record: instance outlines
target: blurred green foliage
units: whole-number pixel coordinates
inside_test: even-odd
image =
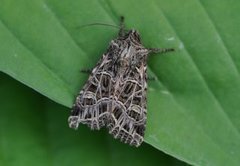
[[[120,143],[118,140],[115,140],[104,130],[92,132],[85,126],[81,126],[77,132],[69,128],[67,122],[67,118],[69,114],[69,109],[52,102],[46,98],[14,80],[0,72],[0,98],[1,102],[0,109],[0,166],[24,166],[28,165],[41,166],[50,165],[73,166],[77,165],[92,166],[119,166],[123,165],[128,166],[139,165],[137,166],[162,165],[187,165],[171,157],[144,143],[138,148],[131,147],[128,145]]]

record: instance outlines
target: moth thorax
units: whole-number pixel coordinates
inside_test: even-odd
[[[119,62],[120,66],[123,67],[128,67],[132,64],[130,64],[132,57],[134,57],[136,53],[136,49],[132,46],[130,44],[130,46],[125,48],[120,55]]]
[[[129,62],[128,58],[121,58],[119,61],[119,65],[122,67],[129,67]]]

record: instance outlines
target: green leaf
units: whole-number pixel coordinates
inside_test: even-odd
[[[102,54],[106,49],[108,42],[117,35],[117,30],[107,27],[99,27],[95,26],[79,29],[78,26],[96,22],[102,22],[117,25],[119,21],[119,16],[123,14],[126,18],[126,24],[128,28],[134,28],[139,30],[145,47],[174,47],[178,51],[162,57],[155,56],[149,58],[149,70],[159,79],[154,82],[149,82],[148,95],[148,117],[145,141],[156,148],[191,164],[200,165],[240,165],[240,111],[240,81],[239,72],[240,68],[239,43],[240,38],[238,34],[240,22],[240,2],[236,0],[225,1],[207,0],[194,1],[190,0],[183,1],[171,0],[167,1],[159,0],[140,1],[128,0],[117,1],[113,0],[88,1],[84,0],[75,1],[39,0],[21,0],[17,1],[9,0],[0,0],[0,70],[4,72],[49,98],[63,105],[71,107],[74,98],[86,80],[87,76],[80,73],[80,69],[93,67]]]
[[[141,166],[161,164],[166,165],[185,165],[185,164],[160,152],[149,145],[144,144],[139,148],[134,148],[127,145],[123,144],[118,141],[113,139],[106,131],[94,132],[90,131],[86,126],[81,126],[79,132],[77,132],[68,128],[67,123],[68,109],[54,103],[50,102],[35,92],[0,73],[1,84],[0,89],[0,97],[1,101],[0,110],[0,165],[9,166],[16,166],[37,165],[41,166],[46,165],[53,165],[70,166],[88,165],[119,166],[124,165],[128,166],[137,165]]]

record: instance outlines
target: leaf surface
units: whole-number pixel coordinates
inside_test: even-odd
[[[157,77],[157,81],[149,82],[148,95],[148,117],[145,141],[156,148],[190,164],[201,165],[239,165],[240,147],[240,114],[238,110],[240,106],[240,79],[239,75],[240,63],[238,42],[240,38],[238,34],[240,22],[239,16],[240,2],[235,0],[226,1],[188,0],[182,2],[175,0],[165,1],[161,0],[139,1],[130,0],[126,1],[107,0],[93,1],[82,0],[78,1],[37,0],[33,1],[26,1],[0,0],[0,70],[6,73],[56,102],[69,107],[71,106],[76,95],[86,80],[87,76],[80,73],[80,69],[92,68],[105,50],[108,44],[117,34],[117,30],[112,28],[95,26],[84,28],[76,28],[89,23],[100,22],[118,25],[120,15],[125,15],[127,28],[137,28],[141,34],[143,42],[146,47],[173,47],[177,51],[165,56],[153,56],[149,58],[149,72]]]

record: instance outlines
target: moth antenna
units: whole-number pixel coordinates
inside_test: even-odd
[[[113,27],[118,29],[122,29],[120,28],[122,27],[115,25],[104,23],[92,23],[88,24],[76,27],[79,29],[90,26],[98,26],[98,25],[102,26],[106,26]]]

